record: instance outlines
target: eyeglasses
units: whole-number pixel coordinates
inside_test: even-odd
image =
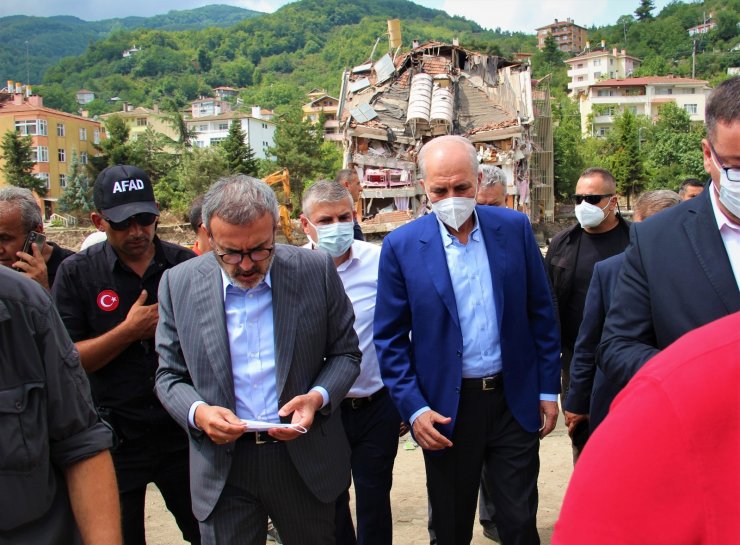
[[[613,194],[605,194],[585,195],[581,195],[577,194],[573,196],[576,204],[581,204],[584,200],[588,203],[592,205],[596,205],[604,198],[613,196]]]
[[[123,231],[129,228],[132,222],[136,222],[140,226],[144,227],[152,225],[158,219],[158,215],[150,213],[139,213],[141,214],[136,214],[120,222],[115,222],[110,219],[103,216],[103,217],[113,230],[119,231]]]
[[[275,249],[274,245],[267,248],[257,248],[242,252],[233,251],[221,252],[211,236],[211,242],[218,256],[224,263],[232,265],[240,264],[246,255],[252,262],[266,261]]]
[[[712,153],[716,159],[719,167],[722,170],[724,170],[728,179],[733,182],[740,182],[740,168],[736,167],[725,167],[713,147],[711,143],[708,139],[707,142]]]

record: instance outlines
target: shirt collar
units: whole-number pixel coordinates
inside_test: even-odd
[[[235,291],[235,293],[241,293],[258,292],[264,289],[271,289],[271,270],[268,271],[265,277],[258,285],[253,288],[247,289],[240,288],[239,286],[234,285],[231,279],[219,265],[219,270],[221,274],[222,280],[224,302],[226,300],[227,290]],[[216,259],[220,259],[218,257],[214,256]]]
[[[155,254],[152,259],[152,262],[163,263],[173,266],[179,263],[174,258],[174,256],[161,242],[159,238],[155,235],[153,242],[155,249]],[[111,245],[109,241],[105,240],[103,248],[106,263],[112,272],[117,264],[124,265],[116,252]]]
[[[353,242],[350,248],[350,253],[348,259],[337,267],[337,271],[344,271],[355,265],[353,263],[361,263],[361,256],[355,250],[355,246],[358,241],[353,241]]]
[[[446,225],[434,214],[437,221],[444,247],[449,247],[455,242],[459,242],[457,238],[448,231]],[[480,232],[477,211],[473,209],[474,226],[468,239],[477,242],[481,242],[481,234]]]
[[[716,222],[721,233],[725,229],[729,229],[736,232],[740,232],[740,226],[733,223],[728,219],[719,207],[718,197],[715,191],[715,183],[713,180],[710,185],[705,190],[710,192],[710,199]],[[699,196],[694,198],[700,198]]]

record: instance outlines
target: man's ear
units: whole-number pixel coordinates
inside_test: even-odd
[[[308,226],[308,221],[304,214],[300,214],[299,218],[301,225],[302,229],[304,233],[308,233],[309,225]]]
[[[91,216],[91,220],[98,231],[104,231],[105,229],[103,223],[103,219],[101,215],[96,212],[92,212],[90,218]]]

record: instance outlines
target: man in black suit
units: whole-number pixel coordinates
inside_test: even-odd
[[[702,141],[704,165],[712,180],[701,195],[633,227],[631,237],[606,323],[601,345],[599,366],[617,388],[623,387],[650,358],[688,331],[740,310],[740,162],[740,77],[734,77],[722,83],[710,96],[706,109],[707,138]]]

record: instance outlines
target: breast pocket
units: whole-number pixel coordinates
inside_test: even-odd
[[[0,473],[5,474],[29,472],[41,464],[43,459],[48,458],[48,437],[47,422],[45,416],[46,410],[45,387],[43,382],[31,382],[9,389],[0,391]]]

